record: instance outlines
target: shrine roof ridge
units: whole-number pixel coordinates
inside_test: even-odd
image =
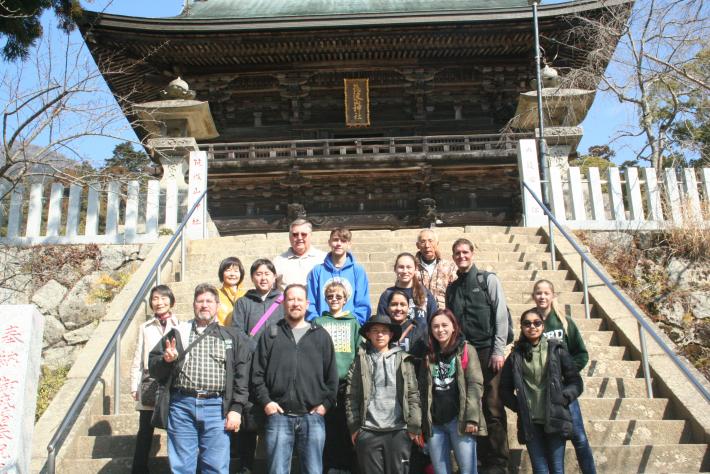
[[[247,11],[244,5],[264,5],[278,2],[261,0],[208,0],[190,4],[188,10],[177,16],[160,18],[148,18],[101,13],[84,10],[83,18],[77,23],[84,27],[153,31],[157,28],[162,32],[187,33],[198,33],[212,31],[237,31],[286,30],[294,28],[342,27],[353,26],[382,26],[449,23],[487,23],[499,21],[526,21],[532,18],[531,8],[527,4],[527,0],[440,0],[435,11],[431,0],[393,0],[389,3],[395,5],[405,4],[430,5],[428,10],[418,10],[411,8],[403,12],[393,8],[358,12],[309,11],[290,14],[290,7],[282,5],[282,10],[264,8]],[[633,4],[635,0],[574,0],[563,3],[539,5],[539,17],[551,19],[611,6]],[[374,4],[374,0],[349,0],[349,3]],[[307,2],[325,4],[336,3],[323,0],[303,0]],[[239,3],[239,9],[227,10],[226,5],[234,7]]]

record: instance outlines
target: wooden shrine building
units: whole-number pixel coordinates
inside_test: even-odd
[[[222,234],[262,230],[284,230],[289,219],[305,213],[320,229],[343,224],[352,228],[394,228],[426,225],[436,220],[446,225],[519,223],[520,191],[516,158],[516,139],[533,134],[500,134],[515,113],[521,93],[531,91],[534,76],[532,11],[525,0],[194,0],[177,17],[153,19],[86,12],[80,27],[94,58],[129,119],[135,118],[132,104],[156,100],[169,81],[181,76],[202,102],[207,100],[219,137],[197,142],[209,154],[208,203],[210,214]],[[584,48],[563,46],[582,41],[573,35],[574,15],[597,16],[603,7],[601,0],[579,0],[540,6],[540,30],[545,56],[561,74],[585,64]],[[139,136],[146,137],[146,131],[136,125]],[[629,4],[628,0],[611,0],[616,4]]]

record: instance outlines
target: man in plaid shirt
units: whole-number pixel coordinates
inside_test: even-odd
[[[194,474],[198,466],[201,473],[228,473],[230,457],[230,432],[236,432],[240,429],[242,408],[248,399],[248,375],[250,363],[250,353],[247,342],[231,327],[222,327],[217,323],[218,295],[216,288],[208,284],[200,284],[195,289],[193,307],[195,316],[193,320],[182,323],[166,335],[150,354],[149,369],[152,376],[165,385],[170,397],[169,409],[167,417],[168,455],[172,473]]]

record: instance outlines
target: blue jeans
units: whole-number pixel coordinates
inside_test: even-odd
[[[543,425],[533,424],[533,431],[532,436],[527,442],[527,448],[534,474],[564,474],[564,457],[566,440],[558,434],[545,433]]]
[[[325,422],[323,417],[317,414],[309,414],[294,416],[277,413],[266,418],[265,436],[267,463],[267,473],[272,474],[290,474],[291,460],[293,453],[294,443],[297,450],[301,474],[322,474],[322,458],[325,439]]]
[[[574,447],[577,459],[580,469],[583,474],[596,474],[593,454],[586,434],[581,411],[578,399],[576,399],[568,405],[572,420],[573,428],[572,439],[572,443]]]
[[[168,436],[168,455],[172,474],[194,474],[198,466],[202,474],[225,474],[229,472],[230,452],[230,435],[224,430],[225,419],[222,414],[222,398],[202,399],[173,392],[171,396],[167,430]]]
[[[450,452],[453,447],[460,474],[477,474],[477,437],[467,434],[461,435],[458,430],[458,420],[455,418],[448,423],[441,425],[432,425],[432,435],[428,442],[429,451],[432,464],[436,474],[452,474],[453,470],[451,464]]]

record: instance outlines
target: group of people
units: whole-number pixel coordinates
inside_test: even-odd
[[[474,244],[463,237],[453,243],[451,261],[441,256],[435,230],[423,229],[417,237],[417,254],[401,253],[394,261],[395,284],[381,293],[375,313],[371,310],[368,275],[350,252],[352,234],[341,227],[330,232],[328,254],[311,247],[312,225],[303,219],[290,224],[290,248],[274,259],[256,259],[249,270],[254,289],[243,290],[244,268],[236,256],[223,260],[218,271],[221,289],[205,283],[194,288],[194,319],[180,323],[172,312],[176,298],[166,285],[155,286],[150,293],[150,306],[155,316],[141,326],[133,365],[131,387],[140,414],[133,472],[148,472],[148,455],[154,424],[167,427],[169,460],[172,473],[228,473],[231,456],[239,459],[239,472],[252,472],[258,436],[262,438],[268,473],[290,473],[294,450],[302,473],[316,474],[343,471],[366,473],[453,473],[452,451],[460,473],[508,473],[509,453],[505,405],[518,414],[518,440],[527,447],[534,473],[563,473],[566,440],[571,438],[583,473],[596,472],[578,401],[583,388],[580,372],[588,362],[588,353],[573,319],[556,311],[554,285],[548,280],[537,281],[531,291],[535,306],[520,316],[520,334],[507,358],[505,349],[513,340],[510,316],[499,277],[474,266]],[[150,406],[141,400],[144,385],[153,380],[161,385],[163,405],[169,407],[158,424]]]

